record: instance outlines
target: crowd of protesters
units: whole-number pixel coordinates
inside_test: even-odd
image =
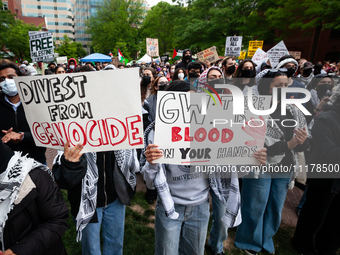
[[[275,124],[267,126],[264,148],[253,153],[260,165],[286,166],[307,164],[340,164],[340,64],[318,61],[314,64],[305,59],[296,60],[292,55],[281,57],[277,66],[271,66],[268,61],[257,65],[250,59],[238,60],[234,57],[227,57],[213,63],[194,61],[190,50],[184,50],[182,59],[173,63],[157,61],[115,65],[105,62],[88,62],[80,64],[72,58],[63,64],[49,63],[44,75],[58,75],[67,73],[114,70],[129,68],[138,68],[140,75],[141,104],[143,116],[145,148],[137,151],[133,149],[90,153],[82,153],[82,146],[69,147],[67,142],[64,151],[59,151],[51,171],[46,165],[45,149],[35,145],[13,77],[38,75],[37,64],[29,65],[27,61],[18,66],[6,60],[0,61],[0,125],[1,129],[0,158],[0,254],[8,255],[19,254],[66,254],[61,238],[67,228],[67,207],[59,189],[67,189],[71,213],[76,224],[77,241],[81,241],[82,254],[123,254],[125,210],[136,190],[137,172],[142,174],[147,188],[145,199],[150,205],[156,202],[155,235],[155,255],[196,254],[203,255],[206,248],[215,254],[224,255],[223,243],[228,236],[228,228],[236,227],[235,246],[248,254],[256,254],[260,252],[275,253],[273,238],[280,226],[282,212],[288,189],[293,188],[296,177],[294,171],[283,173],[254,173],[241,177],[236,174],[225,178],[195,176],[187,179],[175,178],[191,171],[189,166],[153,163],[164,154],[154,142],[157,96],[158,91],[170,91],[200,93],[216,91],[221,94],[230,94],[231,90],[215,88],[215,84],[230,84],[238,87],[246,95],[273,95],[271,104],[277,103],[277,108],[269,117]],[[301,255],[335,255],[340,247],[340,178],[326,179],[314,178],[307,180],[305,191],[297,210],[299,217],[292,242],[294,247]],[[293,104],[288,104],[283,116],[281,106],[281,88],[307,88],[312,97],[304,106],[312,115],[307,117]],[[305,98],[305,93],[293,92],[285,96],[292,99]],[[280,123],[285,119],[293,120],[297,125],[284,126]],[[206,243],[209,220],[211,216],[212,222],[209,238]]]

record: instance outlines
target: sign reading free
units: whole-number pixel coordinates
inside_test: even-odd
[[[44,62],[53,61],[54,59],[54,54],[53,37],[51,32],[34,32],[30,31],[29,34],[30,46],[31,58],[33,62]]]

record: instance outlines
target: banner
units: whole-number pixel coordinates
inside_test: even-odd
[[[263,42],[265,41],[249,41],[248,54],[248,58],[253,56],[258,48],[262,49],[263,47]]]
[[[83,152],[106,151],[134,148],[143,148],[143,129],[140,93],[139,70],[134,68],[116,71],[92,72],[39,76],[16,77],[15,80],[21,101],[34,139],[37,146],[61,149],[69,139],[72,146],[79,144],[84,146]]]
[[[246,55],[246,52],[245,51],[241,51],[240,53],[240,57],[239,55],[238,59],[241,60],[245,59]]]
[[[149,55],[151,57],[159,56],[159,50],[158,39],[150,38],[146,38],[147,55]]]
[[[54,54],[53,37],[51,32],[50,32],[29,31],[29,36],[30,50],[32,62],[45,62],[54,61]]]
[[[252,56],[252,60],[256,65],[260,65],[264,62],[267,62],[268,60],[268,54],[264,51],[262,49],[258,48],[255,53],[253,57]]]
[[[268,57],[270,61],[272,69],[273,68],[274,68],[278,65],[279,61],[280,58],[286,55],[289,55],[289,53],[283,41],[281,41],[269,50],[267,51]]]
[[[199,61],[205,62],[206,61],[213,62],[219,60],[219,57],[215,46],[214,46],[202,51],[197,53],[197,54]]]
[[[56,60],[57,64],[69,63],[67,61],[67,56],[60,56],[62,57],[57,57]]]
[[[161,58],[161,61],[166,62],[170,61],[169,60],[169,56],[167,55],[163,55],[159,58]]]
[[[301,52],[299,51],[289,51],[289,55],[291,55],[297,60],[301,59]]]
[[[225,55],[223,56],[239,56],[241,51],[242,45],[242,36],[231,36],[226,38]]]
[[[158,145],[163,152],[163,157],[153,162],[182,165],[208,165],[217,164],[222,165],[231,164],[235,165],[258,164],[258,161],[253,157],[253,153],[264,146],[267,115],[260,116],[252,114],[247,106],[247,98],[244,102],[245,108],[244,115],[233,115],[233,103],[241,100],[233,100],[233,96],[224,94],[211,96],[204,93],[176,92],[158,91],[157,97],[156,120],[154,143]],[[271,100],[271,96],[253,96],[252,101],[255,109],[269,109]]]

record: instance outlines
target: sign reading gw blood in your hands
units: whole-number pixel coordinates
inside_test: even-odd
[[[17,77],[15,79],[18,90],[33,137],[37,146],[48,147],[62,149],[68,139],[73,146],[80,143],[84,146],[83,152],[98,151],[104,151],[133,148],[143,148],[143,130],[140,99],[139,73],[137,69],[118,70],[43,76]]]

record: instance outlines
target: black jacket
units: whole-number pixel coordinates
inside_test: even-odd
[[[14,206],[13,210],[9,213],[4,230],[4,242],[5,250],[10,249],[16,254],[21,255],[57,255],[66,254],[61,238],[65,231],[67,230],[68,208],[56,183],[52,179],[47,172],[39,169],[35,169],[28,174],[36,187],[31,190],[21,201],[20,203]]]
[[[7,130],[13,127],[13,131],[18,133],[23,131],[24,135],[24,139],[20,142],[16,144],[9,142],[7,145],[14,151],[22,151],[24,155],[29,153],[29,157],[33,158],[37,161],[43,164],[46,162],[45,152],[47,148],[41,147],[36,146],[31,132],[25,116],[24,110],[22,104],[20,104],[16,112],[14,110],[11,105],[7,102],[5,100],[4,94],[0,92],[0,130]],[[0,132],[0,138],[4,137],[4,133]]]
[[[192,54],[190,50],[188,49],[187,49],[183,51],[183,55],[182,60],[181,62],[177,64],[175,68],[177,69],[178,68],[182,68],[187,69],[187,65],[191,62],[192,62]],[[188,50],[190,53],[190,58],[188,62],[187,63],[184,59],[184,55]]]
[[[97,152],[98,179],[97,188],[97,207],[103,207],[119,198],[123,196],[128,196],[128,201],[133,196],[134,192],[129,184],[125,179],[115,159],[114,152],[112,151],[108,151],[106,152]],[[61,165],[57,164],[53,165],[53,173],[60,188],[68,190],[68,194],[71,205],[71,213],[75,218],[77,215],[79,210],[81,195],[82,180],[86,174],[87,168],[87,163],[85,155],[83,155],[78,162],[71,162],[66,160],[64,156],[61,157]],[[116,190],[119,185],[125,185],[128,194],[122,194]],[[97,216],[95,214],[91,221],[91,223],[97,222]],[[119,200],[124,204],[122,199]],[[126,204],[130,206],[130,203]]]
[[[328,106],[330,105],[325,105],[322,113],[315,118],[315,122],[312,129],[312,137],[313,141],[311,149],[310,164],[326,164],[326,166],[331,165],[340,165],[340,105]],[[329,179],[309,178],[307,183],[321,189],[326,189],[332,193],[337,194],[340,190],[340,181],[339,176],[338,179]],[[313,173],[309,172],[309,177],[313,177]],[[312,169],[312,165],[310,165],[309,169]],[[320,176],[320,173],[317,174]],[[340,175],[338,172],[338,176]]]

